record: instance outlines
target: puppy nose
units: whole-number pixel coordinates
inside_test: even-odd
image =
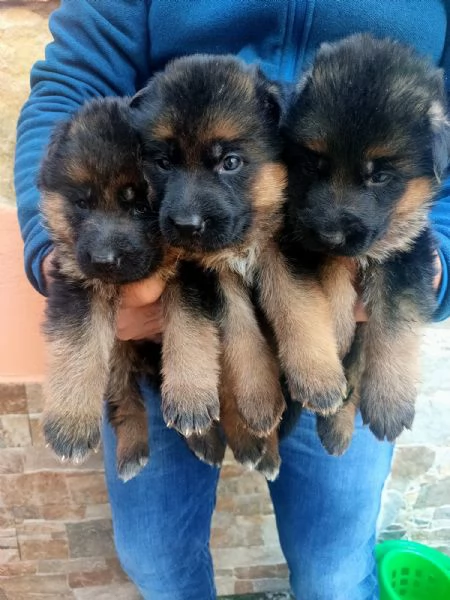
[[[331,247],[336,247],[344,244],[345,240],[345,234],[340,231],[329,231],[327,232],[319,232],[319,236],[321,241],[325,244]]]
[[[184,217],[178,217],[172,218],[174,225],[180,234],[186,237],[189,237],[202,234],[205,228],[205,222],[200,215],[195,214]]]
[[[121,258],[119,254],[112,251],[103,251],[105,252],[98,251],[90,254],[90,259],[93,266],[104,268],[110,268],[120,266]]]

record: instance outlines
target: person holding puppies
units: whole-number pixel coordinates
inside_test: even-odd
[[[53,127],[94,96],[133,96],[155,71],[177,56],[197,53],[236,54],[247,63],[258,63],[270,79],[289,84],[297,81],[310,65],[319,46],[363,30],[379,37],[391,37],[414,47],[421,54],[430,55],[436,65],[450,69],[450,51],[445,41],[449,15],[440,0],[402,0],[396,4],[371,0],[341,4],[326,0],[247,2],[169,2],[136,0],[65,0],[49,20],[54,42],[48,46],[45,59],[34,66],[31,77],[31,93],[19,120],[15,174],[20,224],[25,243],[25,267],[34,288],[45,294],[50,275],[52,244],[40,218],[36,174]],[[340,458],[329,456],[322,447],[316,432],[316,417],[306,410],[291,434],[279,445],[282,462],[279,478],[270,484],[282,549],[289,565],[292,589],[298,600],[372,600],[378,597],[373,549],[381,492],[391,464],[392,444],[377,441],[358,416],[349,450]],[[116,545],[121,563],[146,600],[210,600],[216,597],[208,541],[219,471],[197,460],[176,432],[167,428],[162,417],[159,392],[145,385],[142,390],[149,410],[148,425],[152,443],[152,460],[139,476],[124,485],[118,477],[115,464],[115,440],[111,428],[105,425],[103,436],[108,488],[112,507]],[[158,276],[125,286],[116,325],[119,340],[161,339],[163,318],[159,301],[165,282]],[[446,179],[431,215],[436,246],[436,321],[450,315],[450,295],[447,289],[447,273],[450,254],[450,183]],[[354,320],[366,319],[360,305]]]

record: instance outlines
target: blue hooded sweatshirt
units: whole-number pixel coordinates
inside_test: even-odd
[[[45,60],[35,63],[31,73],[31,94],[21,112],[18,127],[15,169],[15,180],[19,221],[25,244],[25,268],[30,281],[42,294],[45,290],[41,270],[42,260],[51,249],[51,241],[41,222],[38,206],[39,194],[36,185],[36,174],[53,126],[61,119],[65,119],[85,101],[94,96],[131,95],[144,85],[154,72],[163,68],[168,61],[179,56],[196,53],[236,54],[249,63],[259,63],[269,78],[286,83],[292,83],[310,66],[316,50],[322,42],[336,40],[356,32],[370,32],[379,37],[390,37],[411,45],[445,69],[447,90],[450,86],[450,4],[447,0],[302,0],[63,0],[50,19],[50,29],[54,39],[47,47]],[[450,296],[448,281],[450,258],[450,176],[445,182],[431,216],[443,269],[435,320],[441,320],[450,315]]]

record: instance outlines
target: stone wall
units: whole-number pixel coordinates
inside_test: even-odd
[[[92,456],[86,464],[76,467],[59,463],[43,443],[40,426],[40,414],[42,410],[41,384],[0,384],[0,600],[31,600],[37,593],[36,600],[130,600],[140,598],[121,570],[114,549],[110,513],[104,482],[101,453]],[[219,592],[225,594],[287,589],[287,571],[279,548],[273,515],[265,481],[259,474],[242,474],[242,469],[228,460],[222,472],[212,533],[212,546]]]
[[[55,0],[46,0],[26,2],[19,2],[0,0],[0,71],[2,84],[0,88],[0,104],[1,108],[0,123],[0,204],[14,204],[14,192],[12,171],[15,137],[15,131],[18,114],[29,93],[29,74],[31,67],[37,59],[43,58],[45,46],[51,39],[47,24],[49,14],[59,3]]]

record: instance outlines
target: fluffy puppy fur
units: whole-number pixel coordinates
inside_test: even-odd
[[[377,438],[392,440],[413,424],[420,326],[431,319],[435,306],[433,286],[435,245],[428,222],[429,208],[448,161],[448,130],[445,112],[445,97],[442,73],[408,48],[389,40],[379,40],[367,35],[358,35],[321,48],[311,70],[300,84],[284,121],[285,157],[289,172],[288,236],[301,244],[290,243],[292,255],[310,248],[318,263],[323,285],[331,303],[340,351],[343,356],[351,391],[346,403],[335,415],[318,419],[318,431],[325,449],[339,455],[346,449],[353,433],[355,411],[359,406],[363,418]],[[353,310],[356,297],[351,275],[356,270],[369,322],[358,325],[355,336]]]
[[[55,130],[40,172],[43,217],[54,241],[55,255],[46,311],[45,332],[48,344],[49,358],[46,403],[43,425],[46,441],[60,457],[79,462],[85,459],[90,449],[96,448],[100,438],[99,427],[106,388],[111,422],[116,429],[118,440],[117,458],[119,474],[126,480],[146,463],[148,455],[148,437],[144,407],[139,392],[136,377],[147,366],[154,377],[158,375],[158,353],[150,343],[145,346],[145,360],[141,359],[141,345],[115,340],[114,320],[119,298],[119,286],[145,277],[157,268],[163,268],[163,256],[157,213],[152,204],[154,192],[142,174],[139,136],[131,125],[129,99],[103,99],[89,102],[68,121],[61,124]]]
[[[132,105],[138,110],[137,122],[145,145],[144,172],[153,183],[162,234],[171,247],[179,250],[180,257],[190,260],[217,276],[220,293],[219,314],[211,315],[209,329],[205,327],[202,346],[192,350],[192,366],[181,374],[174,368],[179,359],[171,337],[181,332],[188,340],[192,330],[190,320],[179,319],[170,298],[179,299],[180,289],[168,290],[166,308],[166,329],[163,342],[163,412],[167,423],[188,435],[200,455],[219,445],[216,428],[211,426],[213,416],[221,412],[221,423],[233,451],[242,461],[257,464],[257,460],[240,451],[246,443],[254,453],[256,441],[274,433],[285,406],[279,382],[278,363],[259,326],[249,294],[250,287],[256,287],[262,309],[274,333],[281,365],[292,397],[325,414],[337,409],[345,393],[346,381],[338,355],[328,303],[322,289],[314,277],[296,277],[278,247],[277,238],[282,228],[286,181],[278,129],[280,112],[276,88],[256,69],[247,67],[233,57],[195,56],[175,60],[136,97]],[[276,438],[271,437],[267,446],[276,449]],[[202,435],[209,426],[208,437]]]

